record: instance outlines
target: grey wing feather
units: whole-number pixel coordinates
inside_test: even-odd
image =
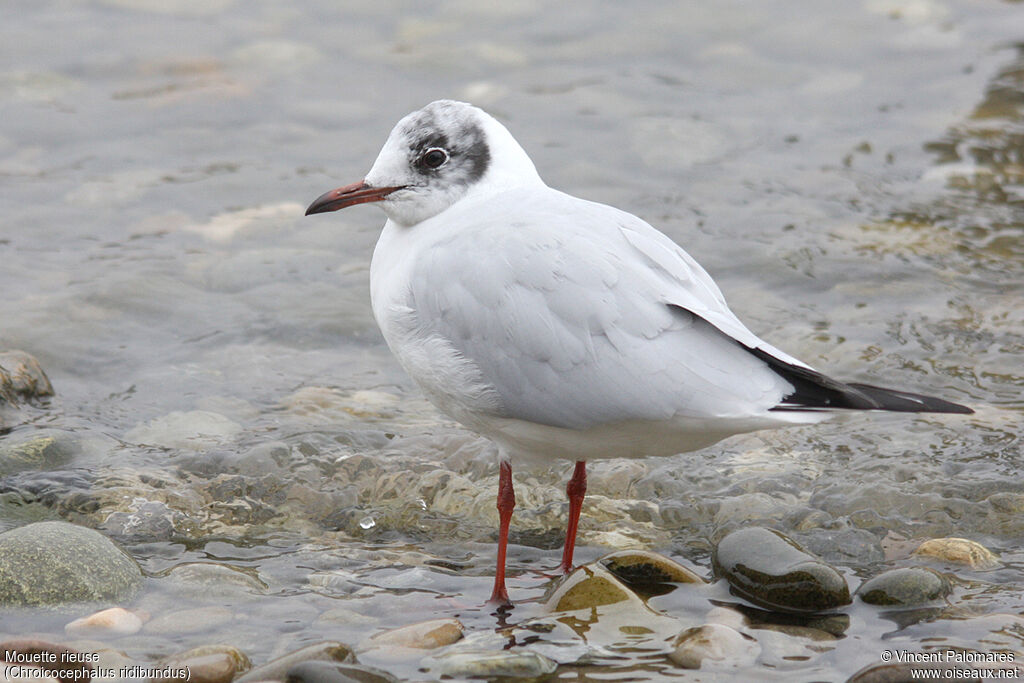
[[[717,286],[684,251],[638,218],[611,208],[552,192],[551,203],[526,213],[511,229],[500,211],[419,260],[410,293],[421,325],[448,341],[462,357],[474,363],[482,377],[500,397],[500,415],[544,424],[579,429],[629,419],[666,420],[674,416],[705,417],[762,415],[793,388],[741,345],[782,354],[754,336],[728,309]]]

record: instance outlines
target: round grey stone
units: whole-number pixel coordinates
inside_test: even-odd
[[[861,600],[867,603],[881,606],[904,607],[918,606],[944,598],[950,591],[950,584],[940,573],[926,567],[907,567],[886,571],[867,581],[858,589],[857,593]]]
[[[0,534],[0,605],[10,607],[54,605],[84,602],[121,602],[133,596],[141,586],[142,574],[138,564],[122,549],[97,531],[65,522],[49,521],[25,525]]]

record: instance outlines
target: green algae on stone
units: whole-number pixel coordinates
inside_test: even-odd
[[[598,559],[597,562],[621,580],[628,584],[646,584],[670,582],[704,584],[704,580],[697,574],[676,561],[657,553],[641,550],[624,550],[611,553]]]
[[[37,433],[30,439],[11,444],[0,445],[0,475],[9,475],[17,472],[33,470],[47,471],[61,468],[71,462],[75,449],[75,445],[65,432],[47,431],[42,434]]]
[[[95,530],[65,522],[52,521],[29,524],[0,534],[0,607],[55,605],[84,602],[121,602],[135,595],[142,582],[142,573],[136,561],[113,542]]]

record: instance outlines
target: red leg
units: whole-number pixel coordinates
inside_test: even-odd
[[[499,605],[511,605],[505,585],[505,565],[508,534],[511,517],[515,504],[515,498],[511,473],[511,465],[506,461],[501,461],[499,468],[499,475],[497,505],[500,519],[497,563],[494,586],[490,602]]]
[[[563,554],[560,570],[564,573],[570,572],[572,568],[572,562],[579,517],[587,487],[585,461],[576,461],[574,472],[566,487],[566,491],[569,501],[569,517]]]

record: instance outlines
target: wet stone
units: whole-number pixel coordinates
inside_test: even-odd
[[[627,550],[611,553],[600,558],[596,561],[626,584],[640,585],[670,582],[705,584],[704,580],[694,572],[674,560],[653,552],[641,550]]]
[[[33,437],[16,443],[4,443],[0,448],[0,477],[18,472],[33,470],[45,471],[58,469],[70,463],[78,447],[71,434],[54,430],[47,430],[43,433],[35,432]]]
[[[142,627],[143,619],[139,614],[120,607],[114,607],[97,612],[72,621],[65,626],[65,631],[69,636],[78,637],[116,637],[137,633]]]
[[[433,649],[456,642],[463,637],[464,626],[456,619],[450,618],[432,620],[411,624],[373,635],[364,642],[363,649],[389,647],[399,647],[419,649]]]
[[[139,566],[133,559],[110,540],[94,530],[64,522],[51,521],[26,525],[0,534],[0,606],[31,606],[103,601],[108,602],[121,602],[133,596],[141,586],[142,576]]]
[[[671,660],[681,667],[689,669],[736,669],[751,666],[760,654],[761,648],[757,640],[723,624],[713,623],[688,629],[680,634],[674,643],[675,649],[668,655]]]
[[[178,585],[191,596],[222,596],[226,592],[244,592],[256,594],[266,593],[267,584],[245,571],[225,565],[207,562],[188,562],[177,565],[168,572],[166,579]]]
[[[0,352],[0,404],[5,403],[16,405],[21,400],[31,400],[36,398],[54,396],[54,391],[52,385],[36,359],[28,353],[17,350]]]
[[[792,540],[779,532],[764,528],[754,527],[733,532],[721,540],[715,549],[712,560],[716,575],[726,579],[735,593],[758,605],[783,612],[808,613],[827,611],[851,603],[849,589],[844,577],[834,568],[807,552]]]
[[[354,662],[354,658],[351,648],[342,643],[334,641],[323,641],[289,653],[255,668],[235,680],[238,683],[254,683],[258,681],[285,680],[289,671],[295,666],[302,663],[312,661],[322,661],[348,663]]]
[[[240,455],[229,454],[225,464],[238,473],[246,476],[261,477],[268,475],[280,475],[291,461],[291,448],[283,442],[260,443]]]
[[[238,674],[250,669],[250,663],[245,654],[233,647],[225,645],[210,645],[196,648],[164,658],[157,663],[155,668],[165,668],[173,670],[188,670],[190,683],[228,683]],[[169,678],[151,678],[152,683],[172,683],[181,679]]]
[[[155,418],[144,424],[136,426],[125,434],[125,439],[130,442],[146,445],[200,452],[211,450],[224,443],[231,442],[243,429],[239,424],[222,415],[208,411],[198,411],[185,412],[177,411]]]
[[[122,543],[131,543],[161,541],[169,540],[175,536],[179,526],[187,526],[186,516],[162,501],[149,501],[138,497],[132,501],[132,509],[115,511],[104,517],[101,529]]]
[[[429,672],[438,678],[473,679],[516,678],[534,679],[554,673],[558,666],[556,662],[538,653],[521,650],[504,651],[456,652],[432,658],[429,662]]]
[[[287,671],[286,683],[396,683],[398,679],[385,672],[355,664],[345,664],[322,661],[309,661],[296,665]]]
[[[640,602],[640,600],[630,589],[611,573],[595,562],[595,564],[581,565],[556,584],[554,589],[544,604],[548,611],[555,612],[571,611],[624,602]]]
[[[909,607],[922,605],[946,597],[950,591],[949,583],[940,573],[928,568],[920,567],[907,567],[887,571],[872,578],[861,585],[857,592],[861,600],[870,604],[882,606]]]
[[[990,569],[999,565],[998,557],[979,543],[963,538],[950,537],[929,540],[924,542],[912,553],[919,557],[927,557],[949,563],[965,565],[974,569]]]
[[[796,628],[792,629],[770,628],[751,632],[762,649],[757,661],[758,666],[771,670],[784,670],[792,666],[793,661],[808,664],[819,659],[826,653],[831,652],[842,646],[841,642],[820,632],[804,635]]]

